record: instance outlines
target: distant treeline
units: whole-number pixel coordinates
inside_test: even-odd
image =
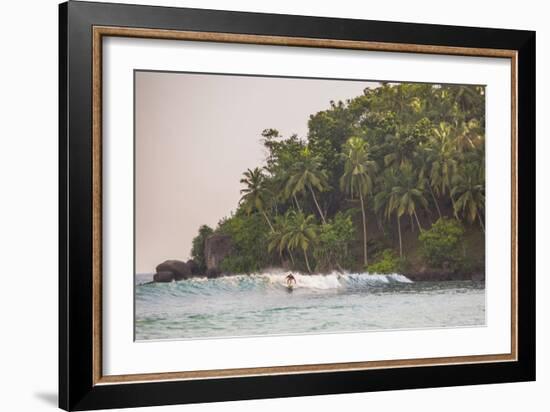
[[[275,129],[263,130],[261,140],[268,152],[265,164],[243,172],[241,197],[235,213],[222,219],[214,229],[203,226],[194,242],[193,257],[198,262],[203,262],[202,249],[205,237],[214,232],[231,235],[234,251],[222,261],[222,270],[233,273],[247,273],[271,266],[283,266],[307,272],[337,270],[393,271],[407,264],[402,231],[416,231],[414,238],[428,266],[468,265],[461,244],[465,229],[484,232],[485,194],[485,88],[480,86],[381,83],[380,87],[365,89],[363,95],[344,102],[331,102],[330,108],[310,116],[307,140],[296,136],[284,137]],[[377,233],[375,240],[369,237],[374,228]]]

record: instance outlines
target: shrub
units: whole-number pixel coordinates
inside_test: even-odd
[[[269,228],[263,216],[258,213],[253,213],[249,215],[238,213],[220,222],[216,231],[217,232],[231,236],[233,247],[232,253],[221,262],[220,267],[222,271],[233,273],[250,273],[255,272],[269,265],[269,254],[267,251]]]
[[[463,256],[463,242],[464,230],[461,224],[456,220],[452,219],[440,218],[432,226],[429,230],[423,232],[418,236],[421,243],[422,252],[428,264],[435,268],[442,268],[454,270],[458,270],[462,264]]]
[[[372,264],[367,267],[367,271],[370,273],[377,273],[382,274],[397,273],[402,271],[404,267],[405,262],[391,249],[384,249],[381,253],[377,254],[375,258],[376,262]]]
[[[349,249],[349,245],[355,236],[355,230],[351,216],[347,213],[338,212],[333,219],[329,219],[328,222],[320,227],[320,232],[314,250],[314,256],[317,262],[317,269],[330,271],[331,270],[345,268],[351,266],[352,258]]]
[[[220,263],[220,269],[222,273],[251,273],[260,269],[256,261],[250,256],[245,256],[232,254],[224,258]]]

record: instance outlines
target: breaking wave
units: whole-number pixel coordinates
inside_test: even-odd
[[[285,290],[287,285],[285,277],[290,272],[277,269],[272,269],[259,273],[255,273],[248,275],[232,275],[211,279],[200,277],[167,284],[145,283],[137,286],[155,289],[164,289],[168,287],[173,293],[206,294],[207,295],[226,292],[278,289]],[[336,272],[325,274],[308,275],[297,272],[292,272],[296,280],[295,290],[300,291],[343,290],[363,289],[371,287],[381,287],[385,285],[413,283],[410,279],[401,274],[340,273]]]

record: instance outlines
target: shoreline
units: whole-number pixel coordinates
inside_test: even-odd
[[[456,273],[434,272],[412,272],[402,274],[414,282],[423,281],[463,281],[467,280],[476,281],[485,281],[485,274],[477,272],[471,273]]]

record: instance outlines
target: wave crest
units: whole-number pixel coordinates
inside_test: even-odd
[[[174,292],[178,291],[184,293],[213,295],[217,293],[253,290],[260,289],[286,289],[287,284],[286,277],[291,272],[280,269],[271,269],[258,273],[247,275],[232,275],[211,279],[202,277],[166,284],[159,284],[153,283],[145,285],[161,288],[169,287]],[[296,282],[295,289],[303,291],[328,290],[346,290],[361,289],[371,287],[381,287],[385,285],[396,284],[413,283],[410,279],[399,273],[387,274],[351,273],[334,272],[327,274],[319,274],[311,275],[298,272],[292,272]]]
[[[393,283],[412,283],[412,281],[403,275],[395,273],[391,274],[348,273],[347,273],[332,272],[334,273],[319,275],[307,275],[299,273],[293,273],[296,280],[296,288],[318,289],[321,290],[359,287],[375,286]],[[278,284],[286,286],[285,274],[280,274],[262,273],[254,276],[265,276],[269,278],[272,283]]]

